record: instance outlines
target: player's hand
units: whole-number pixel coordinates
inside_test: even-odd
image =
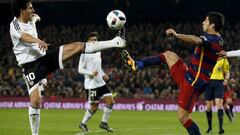
[[[36,21],[41,21],[41,19],[39,15],[35,13],[34,12],[33,17],[35,20]]]
[[[105,80],[103,81],[108,81],[109,80],[109,76],[105,74],[106,75],[104,75],[101,77]]]
[[[95,70],[91,76],[90,74],[90,77],[91,79],[98,75],[98,72],[96,71]]]
[[[173,29],[167,29],[166,32],[167,36],[172,36],[176,37],[177,35],[176,31]]]
[[[224,79],[223,84],[225,86],[229,85],[228,84],[228,80],[226,79]]]
[[[220,53],[215,53],[218,55],[222,57],[226,57],[227,55],[227,53],[226,52],[222,50],[223,51],[218,52]]]
[[[37,43],[39,48],[40,48],[40,50],[44,51],[48,50],[48,45],[50,44],[48,44],[43,41],[39,39],[37,39],[36,42]]]

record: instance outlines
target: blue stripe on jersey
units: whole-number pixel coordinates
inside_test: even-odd
[[[195,84],[194,83],[194,88],[197,90],[202,90],[200,91],[205,90],[204,87],[206,86],[207,82],[199,78],[198,78]],[[194,77],[193,76],[191,73],[187,72],[185,74],[185,78],[191,85],[194,80],[196,78]]]
[[[20,27],[17,21],[17,20],[16,18],[13,22],[14,27],[17,31],[20,30]]]
[[[203,61],[204,65],[205,63],[210,64],[208,65],[214,67],[216,63],[214,60],[210,59],[209,58],[205,56],[203,59],[204,63]],[[191,56],[193,57],[192,58],[196,59],[194,60],[199,60],[200,59],[200,55],[195,54]]]
[[[223,40],[220,36],[216,35],[212,35],[205,32],[206,33],[204,33],[199,37],[203,40],[203,44],[206,45],[210,45],[214,43],[216,43],[222,46],[223,46]]]
[[[201,69],[201,73],[202,73],[210,77],[210,76],[212,72],[210,71],[208,70],[210,69],[205,69],[203,66]],[[192,69],[197,72],[198,68],[199,67],[195,65],[191,65]]]

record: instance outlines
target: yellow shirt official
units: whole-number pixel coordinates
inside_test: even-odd
[[[225,58],[221,59],[219,59],[214,67],[212,74],[210,78],[212,80],[224,80],[224,74],[225,72],[229,72],[229,63],[227,59]]]

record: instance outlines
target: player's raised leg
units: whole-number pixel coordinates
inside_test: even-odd
[[[126,46],[125,35],[125,30],[123,27],[118,33],[118,35],[114,38],[111,40],[104,41],[90,42],[76,42],[63,45],[63,54],[62,59],[63,61],[69,58],[74,55],[82,52],[85,53],[91,53],[96,52],[107,49],[112,48],[122,48]]]
[[[194,94],[194,88],[190,83],[186,81],[185,76],[185,74],[188,70],[186,65],[175,53],[170,51],[167,51],[157,56],[149,57],[145,59],[137,61],[135,61],[131,58],[129,54],[126,55],[126,52],[122,57],[123,61],[126,67],[132,71],[134,71],[145,68],[146,67],[155,65],[159,65],[162,63],[166,63],[168,66],[170,70],[172,76],[180,88],[180,92],[178,98],[179,105],[178,114],[178,118],[181,123],[187,130],[190,135],[201,135],[199,128],[196,123],[191,120],[190,118],[190,114],[198,96],[199,96],[199,93]]]

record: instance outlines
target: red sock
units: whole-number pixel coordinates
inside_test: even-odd
[[[184,126],[187,130],[190,126],[191,128],[191,126],[193,122],[191,119],[188,119],[188,120],[184,125]]]

